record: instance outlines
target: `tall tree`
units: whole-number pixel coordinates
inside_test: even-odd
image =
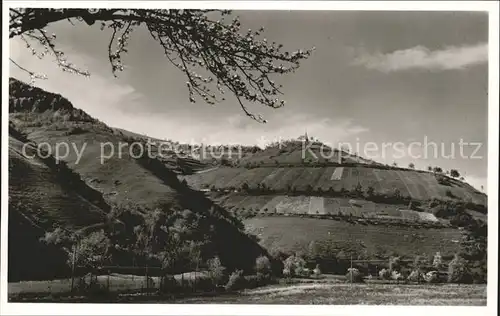
[[[313,49],[290,52],[282,50],[284,45],[268,41],[260,36],[265,29],[242,31],[240,20],[228,10],[179,10],[157,9],[69,9],[9,8],[9,38],[19,37],[25,42],[27,49],[41,58],[46,55],[54,55],[57,64],[63,71],[88,76],[88,72],[69,62],[61,48],[56,44],[56,34],[47,34],[46,26],[56,22],[64,21],[89,25],[100,23],[101,30],[110,29],[110,38],[107,50],[112,73],[116,76],[118,72],[123,71],[122,56],[127,53],[128,45],[133,30],[139,27],[145,27],[151,36],[162,48],[168,61],[186,75],[187,79],[186,83],[190,101],[195,102],[199,98],[211,104],[224,100],[222,96],[227,90],[234,94],[242,110],[250,117],[260,122],[267,122],[262,117],[249,111],[247,106],[251,101],[272,108],[281,108],[286,102],[277,98],[282,94],[281,87],[273,80],[273,76],[287,74],[297,69],[301,61],[309,57]],[[46,77],[24,68],[11,59],[13,63],[30,74],[32,80]],[[41,44],[43,50],[38,52],[36,44]]]
[[[442,260],[442,256],[441,256],[440,252],[436,252],[436,253],[433,258],[433,261],[432,266],[436,269],[438,270],[442,268],[443,264]]]
[[[451,169],[450,173],[451,177],[455,178],[459,178],[460,176],[460,172],[459,174],[458,170],[454,169]]]
[[[460,243],[460,256],[466,260],[471,271],[472,276],[475,281],[485,282],[487,278],[487,236],[488,232],[487,223],[481,222],[482,221],[471,220],[465,229]]]
[[[433,168],[433,172],[436,173],[443,173],[443,171],[441,167],[436,167],[438,166],[434,167]]]

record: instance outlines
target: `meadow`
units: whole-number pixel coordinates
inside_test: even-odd
[[[486,306],[486,285],[468,285],[442,284],[432,285],[426,284],[416,285],[398,284],[400,285],[371,283],[363,284],[333,283],[303,283],[290,285],[278,285],[244,291],[240,294],[209,297],[199,297],[176,300],[175,303],[185,303],[189,304],[200,303],[213,303],[222,304],[226,303],[239,304],[320,304],[343,305],[424,305],[428,306],[445,305],[455,305]]]
[[[198,304],[312,304],[345,305],[411,305],[486,306],[486,284],[395,284],[391,282],[376,280],[368,280],[363,284],[354,284],[346,283],[343,276],[330,276],[326,275],[321,279],[316,280],[306,279],[295,279],[289,284],[278,284],[230,293],[207,293],[175,298],[153,295],[124,294],[114,298],[111,302],[130,303],[138,302],[153,303]],[[55,281],[22,282],[9,285],[9,298],[13,301],[40,301],[77,302],[86,300],[78,297],[64,299],[52,297],[59,291],[68,291],[70,280]],[[133,279],[129,276],[116,276],[111,276],[110,282],[112,291],[127,292],[133,290],[140,290],[143,285],[144,277],[137,276]],[[25,296],[31,291],[38,291],[38,295]],[[24,299],[19,299],[20,293],[24,293]],[[107,277],[102,277],[100,281],[105,281]]]
[[[450,228],[420,228],[379,225],[363,225],[341,221],[294,217],[255,217],[244,221],[245,225],[250,233],[257,235],[261,244],[267,249],[277,249],[290,252],[306,252],[311,241],[331,241],[339,247],[349,247],[353,244],[362,245],[366,256],[372,257],[389,250],[410,258],[420,254],[433,254],[439,251],[444,255],[451,255],[458,251],[458,241],[461,236],[461,231]]]

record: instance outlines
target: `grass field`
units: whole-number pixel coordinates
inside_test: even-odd
[[[132,303],[140,301],[151,303],[169,303],[192,304],[209,303],[223,304],[227,303],[238,304],[321,304],[344,305],[438,305],[462,305],[482,306],[486,305],[486,285],[428,284],[401,284],[378,282],[371,280],[364,284],[347,284],[343,276],[331,275],[325,275],[320,279],[294,279],[292,284],[283,284],[267,286],[243,291],[237,293],[201,294],[188,297],[174,299],[156,296],[152,294],[146,295],[137,295],[123,294],[114,299],[118,302],[128,302]],[[68,292],[70,285],[70,280],[56,280],[52,281],[44,281],[9,283],[8,292],[10,300],[18,302],[20,295],[31,293],[29,301],[44,301],[59,300],[55,297],[47,297],[50,293],[54,294]],[[122,293],[141,290],[144,285],[144,277],[125,275],[111,275],[109,281],[111,291]],[[101,276],[98,281],[105,285],[108,280],[107,276]],[[157,287],[158,283],[157,278],[153,278],[153,287]],[[189,279],[193,274],[185,274],[185,279]],[[176,279],[179,283],[182,276],[176,275]]]
[[[8,293],[9,297],[15,297],[21,295],[37,295],[42,296],[50,294],[55,294],[70,293],[71,289],[71,279],[58,279],[56,280],[32,281],[25,281],[8,283]],[[97,278],[98,283],[109,289],[110,292],[139,292],[147,287],[145,276],[113,273],[109,275],[99,275]],[[183,274],[178,274],[174,276],[178,283],[191,281],[195,279],[208,278],[207,272],[188,272]],[[160,288],[160,277],[151,277],[149,286],[152,290]],[[75,288],[78,281],[75,277]],[[88,281],[88,276],[86,280]]]
[[[362,245],[368,256],[374,256],[379,252],[394,251],[403,256],[413,257],[420,254],[433,254],[438,251],[443,254],[452,254],[458,251],[459,244],[455,241],[459,241],[461,234],[459,230],[448,228],[422,228],[376,225],[367,225],[355,224],[342,221],[295,217],[255,217],[244,221],[245,225],[249,231],[257,235],[260,239],[260,243],[269,250],[274,249],[279,249],[283,251],[302,251],[306,252],[311,241],[317,242],[330,240],[340,247],[348,247],[353,244]]]
[[[486,306],[486,285],[459,285],[451,284],[429,285],[358,284],[334,283],[314,283],[311,284],[279,285],[245,291],[240,295],[226,295],[211,297],[204,297],[188,298],[175,301],[175,303],[214,303],[221,304],[225,303],[242,304],[322,304],[345,305],[437,305],[458,305]]]

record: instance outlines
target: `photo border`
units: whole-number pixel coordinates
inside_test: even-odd
[[[91,315],[95,314],[136,315],[147,313],[151,315],[336,315],[356,315],[372,313],[383,313],[387,315],[441,315],[445,314],[468,315],[475,313],[496,315],[498,283],[498,176],[499,110],[498,105],[499,85],[498,74],[499,18],[498,3],[494,1],[365,1],[197,1],[27,1],[3,1],[3,35],[2,110],[1,201],[2,205],[1,220],[1,255],[0,314],[45,315]],[[491,211],[488,215],[488,267],[487,306],[482,307],[456,306],[411,306],[403,306],[323,305],[312,306],[302,305],[258,305],[198,304],[111,304],[11,303],[7,302],[7,268],[8,180],[8,97],[9,63],[8,8],[13,6],[86,8],[123,7],[148,8],[154,7],[169,8],[219,8],[241,10],[345,10],[368,11],[487,11],[489,15],[489,74],[488,157],[488,207]]]

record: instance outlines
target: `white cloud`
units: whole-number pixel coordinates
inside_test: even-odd
[[[442,70],[459,69],[463,69],[469,66],[488,62],[488,44],[484,43],[480,43],[472,46],[451,46],[441,50],[432,51],[423,46],[418,46],[385,54],[379,53],[371,54],[363,53],[353,61],[353,65],[363,66],[369,69],[377,70],[383,72],[389,72],[413,69]]]
[[[10,57],[23,67],[36,73],[46,74],[48,79],[44,80],[40,79],[36,80],[35,85],[43,89],[60,94],[65,97],[77,108],[81,109],[96,118],[111,126],[124,125],[132,127],[136,122],[132,116],[124,111],[128,108],[139,107],[145,100],[144,96],[122,80],[117,79],[112,76],[110,70],[102,71],[92,58],[77,53],[69,47],[59,47],[64,50],[70,61],[80,68],[89,70],[91,74],[89,78],[61,71],[53,60],[54,56],[47,56],[42,59],[38,59],[27,50],[23,42],[13,38],[10,42]],[[9,75],[29,83],[29,75],[11,63]]]

